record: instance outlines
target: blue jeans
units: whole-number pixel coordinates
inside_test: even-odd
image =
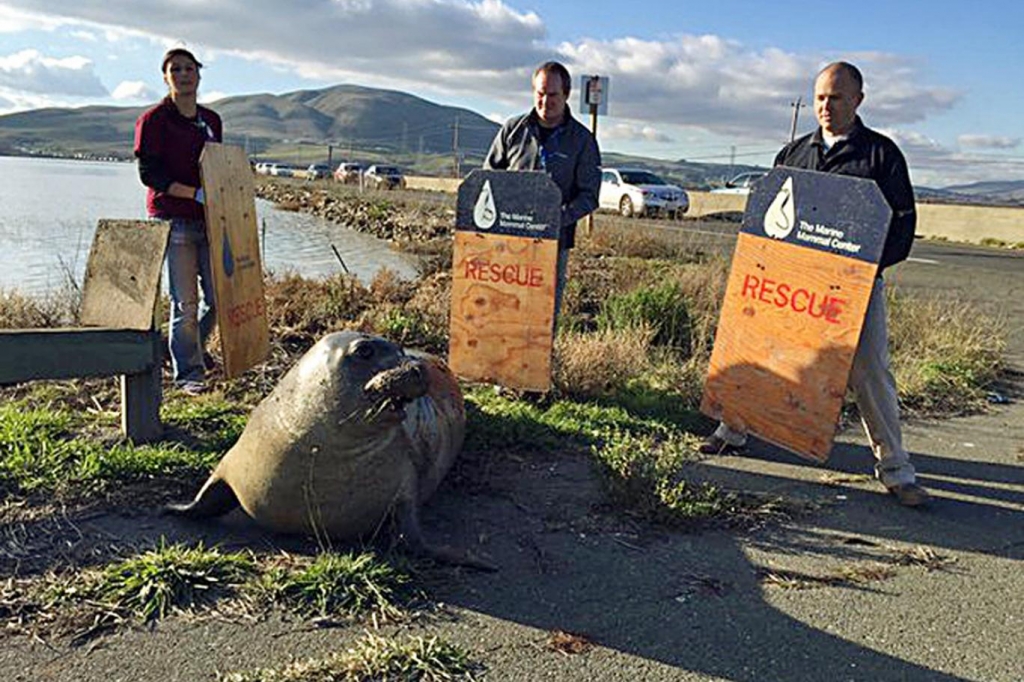
[[[203,356],[204,345],[215,325],[214,289],[209,247],[203,222],[184,219],[172,219],[170,236],[166,255],[170,301],[169,342],[175,383],[203,380],[205,371]],[[200,286],[202,290],[202,307],[199,298]]]

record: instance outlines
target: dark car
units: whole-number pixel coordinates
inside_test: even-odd
[[[369,167],[365,172],[363,177],[368,186],[378,189],[393,189],[405,187],[405,180],[401,171],[396,166],[382,165],[376,164]]]

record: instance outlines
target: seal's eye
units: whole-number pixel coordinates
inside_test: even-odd
[[[353,355],[362,359],[369,359],[373,357],[374,353],[373,345],[369,343],[359,343],[353,350]]]

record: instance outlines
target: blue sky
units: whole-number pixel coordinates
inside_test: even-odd
[[[660,157],[768,163],[789,134],[793,100],[809,98],[814,72],[828,61],[843,58],[857,63],[866,77],[865,121],[896,139],[907,155],[916,184],[937,186],[991,179],[1024,179],[1024,91],[1018,71],[1024,60],[1024,4],[1007,0],[970,3],[945,0],[838,3],[791,1],[645,2],[513,0],[148,0],[0,0],[0,113],[50,106],[97,104],[140,105],[156,100],[164,91],[159,72],[159,57],[168,46],[185,43],[205,62],[202,96],[208,101],[227,95],[286,91],[349,83],[405,90],[441,103],[462,105],[498,120],[529,108],[529,73],[538,62],[554,57],[565,62],[574,74],[599,73],[611,78],[609,115],[598,124],[602,149]],[[800,131],[812,129],[813,111],[801,109]]]

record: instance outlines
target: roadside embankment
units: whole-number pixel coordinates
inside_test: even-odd
[[[454,224],[454,210],[444,202],[408,201],[405,192],[364,191],[337,183],[310,183],[301,181],[257,178],[255,188],[256,196],[273,203],[283,210],[302,211],[384,240],[400,243],[425,242],[450,234]]]

